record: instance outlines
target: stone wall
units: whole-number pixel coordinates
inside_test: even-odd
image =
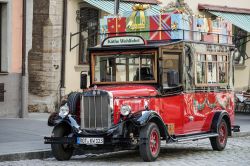
[[[60,81],[61,63],[62,47],[61,49],[62,41],[62,31],[63,19],[62,15],[63,11],[63,0],[34,0],[33,17],[33,31],[32,35],[33,37],[32,48],[29,54],[29,60],[28,64],[29,72],[29,112],[53,112],[57,105],[59,97]]]

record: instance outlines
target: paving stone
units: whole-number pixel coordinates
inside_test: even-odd
[[[0,166],[4,165],[19,166],[35,166],[44,166],[42,165],[51,166],[55,165],[66,166],[70,165],[73,166],[82,166],[86,165],[91,166],[103,166],[107,165],[110,166],[114,165],[129,166],[133,165],[154,166],[166,166],[170,165],[193,166],[211,166],[217,165],[224,166],[229,166],[235,165],[246,166],[250,165],[250,136],[246,137],[230,138],[227,145],[226,149],[223,151],[213,151],[211,147],[208,139],[201,140],[193,142],[189,142],[176,144],[163,144],[159,158],[154,162],[148,163],[142,161],[139,155],[138,151],[128,151],[109,153],[104,154],[100,155],[89,155],[75,156],[69,161],[60,162],[52,158],[41,160],[27,160],[7,162],[0,162]]]

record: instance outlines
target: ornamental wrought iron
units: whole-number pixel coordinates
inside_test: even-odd
[[[248,39],[250,35],[247,35],[247,32],[237,27],[235,27],[234,32],[234,37],[233,41],[235,45],[236,49],[237,48],[235,57],[234,58],[235,64],[243,65],[245,64],[245,60],[249,59],[250,58],[246,52],[246,46],[247,44],[250,40],[250,39]]]
[[[79,32],[73,33],[70,34],[70,51],[79,46],[79,64],[82,64],[88,61],[86,54],[86,51],[88,47],[92,47],[97,45],[98,36],[99,22],[99,10],[98,10],[94,8],[87,7],[83,7],[76,11],[76,21],[79,25]],[[79,35],[79,43],[78,43],[74,45],[72,43],[72,38],[76,36]]]

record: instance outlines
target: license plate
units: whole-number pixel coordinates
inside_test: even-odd
[[[100,144],[104,144],[104,139],[102,138],[97,138],[83,137],[78,137],[77,140],[77,144],[87,144],[91,145]]]

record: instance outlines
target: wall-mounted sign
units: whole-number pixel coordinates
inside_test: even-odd
[[[145,41],[142,37],[138,36],[116,36],[114,37],[109,37],[104,40],[102,44],[102,46],[117,46],[134,45],[145,45]]]
[[[193,43],[192,45],[195,49],[196,51],[201,53],[204,52],[223,52],[225,53],[229,51],[230,47],[224,45],[208,44],[201,44]]]

